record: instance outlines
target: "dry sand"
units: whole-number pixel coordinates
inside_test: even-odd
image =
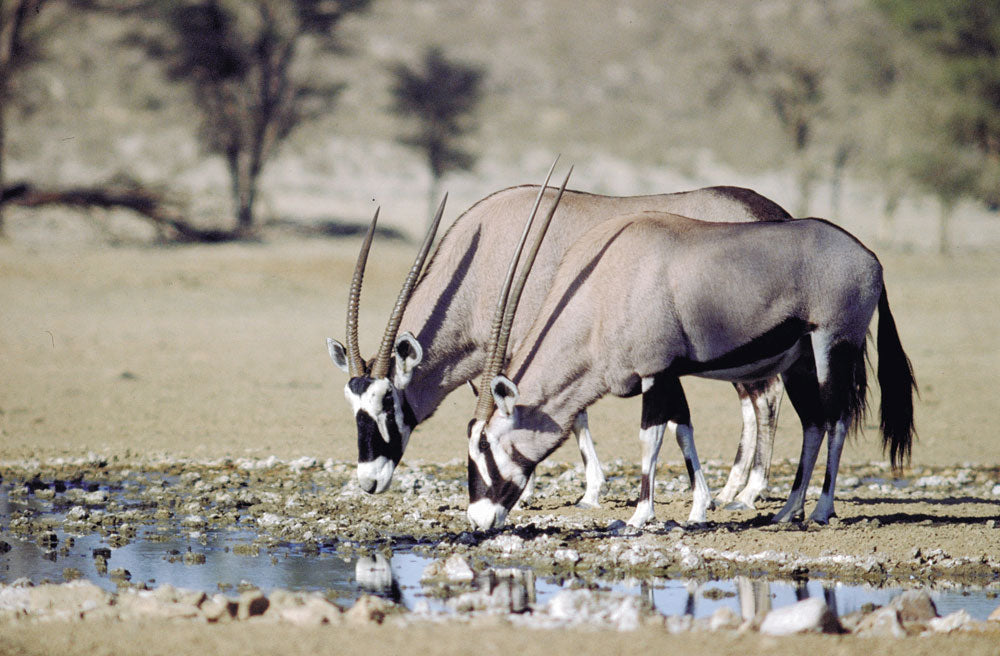
[[[153,454],[206,459],[226,456],[356,458],[354,427],[341,392],[346,377],[326,357],[325,336],[343,337],[345,293],[359,242],[275,239],[269,243],[156,248],[138,246],[69,248],[46,251],[0,243],[0,458],[6,460],[98,454],[122,460]],[[269,626],[86,625],[66,624],[0,626],[0,653],[370,653],[373,649],[390,653],[548,653],[583,648],[609,653],[678,649],[691,653],[776,653],[820,648],[832,654],[874,649],[881,653],[997,653],[995,638],[969,636],[893,641],[814,637],[780,641],[760,636],[673,636],[645,629],[631,634],[522,632],[455,624],[447,627],[298,629]],[[968,463],[995,478],[1000,457],[994,415],[1000,378],[1000,257],[980,254],[949,258],[921,255],[883,255],[893,312],[921,388],[912,471]],[[904,554],[915,546],[945,549],[953,556],[999,555],[997,531],[985,531],[980,521],[1000,517],[1000,503],[879,505],[840,499],[841,514],[910,518],[879,527],[839,532],[834,544],[828,532],[699,533],[694,539],[704,546],[869,553],[873,542]],[[735,451],[740,419],[735,393],[727,383],[686,381],[701,459],[730,461]],[[375,245],[362,301],[362,349],[373,352],[414,247],[396,242]],[[406,459],[438,463],[460,456],[472,396],[460,389],[414,434]],[[606,399],[592,409],[591,424],[601,458],[637,459],[638,400]],[[798,458],[799,422],[785,401],[775,451],[776,462]],[[844,461],[852,465],[883,460],[874,425],[845,449]],[[663,504],[657,518],[682,520],[687,513],[679,504]],[[627,518],[626,498],[604,504],[607,517]],[[660,459],[676,466],[681,457],[668,443]],[[577,462],[574,448],[565,445],[552,458]],[[584,513],[574,508],[542,507],[541,513]],[[931,527],[909,520],[920,515],[940,517]]]

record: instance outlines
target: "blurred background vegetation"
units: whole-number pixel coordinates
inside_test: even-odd
[[[718,183],[753,187],[797,214],[830,217],[878,247],[949,252],[998,247],[1000,237],[1000,3],[975,0],[709,0],[665,3],[654,0],[524,0],[520,2],[430,0],[0,0],[0,220],[6,240],[47,243],[57,239],[119,241],[243,239],[281,228],[326,233],[350,233],[380,203],[385,221],[405,235],[418,235],[440,190],[449,189],[452,218],[480,197],[505,186],[537,181],[555,152],[576,165],[574,187],[603,194],[662,193]]]

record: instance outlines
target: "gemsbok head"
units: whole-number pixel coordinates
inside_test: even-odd
[[[358,315],[363,277],[379,214],[377,209],[369,226],[360,251],[351,283],[347,309],[346,346],[331,338],[327,338],[328,351],[334,363],[350,376],[343,392],[356,420],[359,452],[357,475],[360,488],[369,493],[382,492],[388,485],[406,447],[414,421],[405,420],[406,405],[400,397],[424,355],[419,342],[408,332],[397,335],[403,313],[419,278],[442,217],[447,197],[445,193],[401,290],[385,330],[379,350],[374,358],[366,362],[360,355],[358,336]]]

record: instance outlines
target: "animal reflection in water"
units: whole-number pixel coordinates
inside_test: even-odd
[[[736,592],[731,593],[715,584],[686,579],[680,587],[664,580],[639,581],[637,592],[648,608],[667,614],[701,617],[712,614],[702,605],[710,600],[711,606],[720,607],[714,592],[722,590],[722,597],[736,597],[735,604],[726,603],[745,621],[759,622],[773,609],[772,601],[779,592],[784,602],[801,601],[813,596],[805,580],[775,582],[738,575],[729,581]],[[541,588],[543,599],[571,586],[572,580],[555,583],[537,583],[533,571],[527,568],[489,568],[478,573],[465,589],[448,605],[455,610],[508,610],[520,612],[537,605],[538,595],[536,587]],[[358,558],[355,567],[356,580],[360,588],[398,603],[404,602],[400,584],[393,573],[391,557],[376,553]],[[836,590],[832,581],[822,585],[822,596],[828,607],[835,612],[837,608]],[[474,603],[467,598],[474,595],[478,598]],[[789,597],[788,588],[792,588],[793,598]],[[626,588],[636,585],[622,584]]]

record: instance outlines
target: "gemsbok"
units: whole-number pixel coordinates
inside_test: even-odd
[[[393,311],[376,357],[366,362],[359,353],[357,324],[361,285],[374,228],[374,219],[360,252],[348,302],[346,346],[328,337],[328,350],[335,364],[351,376],[343,391],[357,423],[358,453],[357,478],[362,489],[373,494],[386,490],[416,425],[431,416],[449,392],[479,376],[490,335],[492,308],[525,217],[541,198],[539,185],[527,185],[501,190],[478,202],[452,224],[420,277],[444,204],[428,232]],[[784,209],[752,190],[734,187],[710,187],[681,193],[617,198],[567,190],[534,265],[534,274],[525,287],[518,319],[513,322],[512,337],[515,344],[523,338],[540,307],[558,263],[570,245],[589,229],[621,213],[649,210],[671,211],[694,217],[736,222],[785,220],[791,217]],[[744,425],[736,461],[720,502],[737,501],[750,507],[766,485],[778,408],[783,391],[777,378],[760,382],[734,383],[740,398]],[[586,412],[580,412],[572,423],[586,470],[586,489],[579,505],[597,507],[604,478],[589,431]]]
[[[500,527],[538,464],[563,442],[577,415],[604,395],[630,396],[642,393],[642,479],[638,505],[628,524],[640,527],[653,517],[654,473],[665,428],[675,433],[695,489],[689,521],[704,522],[711,498],[697,459],[689,411],[679,379],[686,374],[748,384],[780,375],[804,429],[799,467],[788,501],[773,519],[779,523],[803,518],[805,494],[823,438],[828,434],[828,459],[822,493],[809,519],[824,524],[834,515],[834,490],[843,443],[866,410],[866,335],[876,307],[879,311],[877,342],[883,443],[896,470],[909,458],[914,431],[912,393],[917,387],[890,311],[880,263],[874,254],[843,229],[820,219],[748,223],[713,223],[667,213],[639,212],[602,222],[569,247],[554,277],[545,276],[550,289],[525,336],[517,340],[503,374],[512,309],[496,304],[497,339],[487,351],[494,354],[484,365],[479,405],[469,427],[469,519],[478,530]],[[513,287],[523,284],[532,262],[529,257]]]

